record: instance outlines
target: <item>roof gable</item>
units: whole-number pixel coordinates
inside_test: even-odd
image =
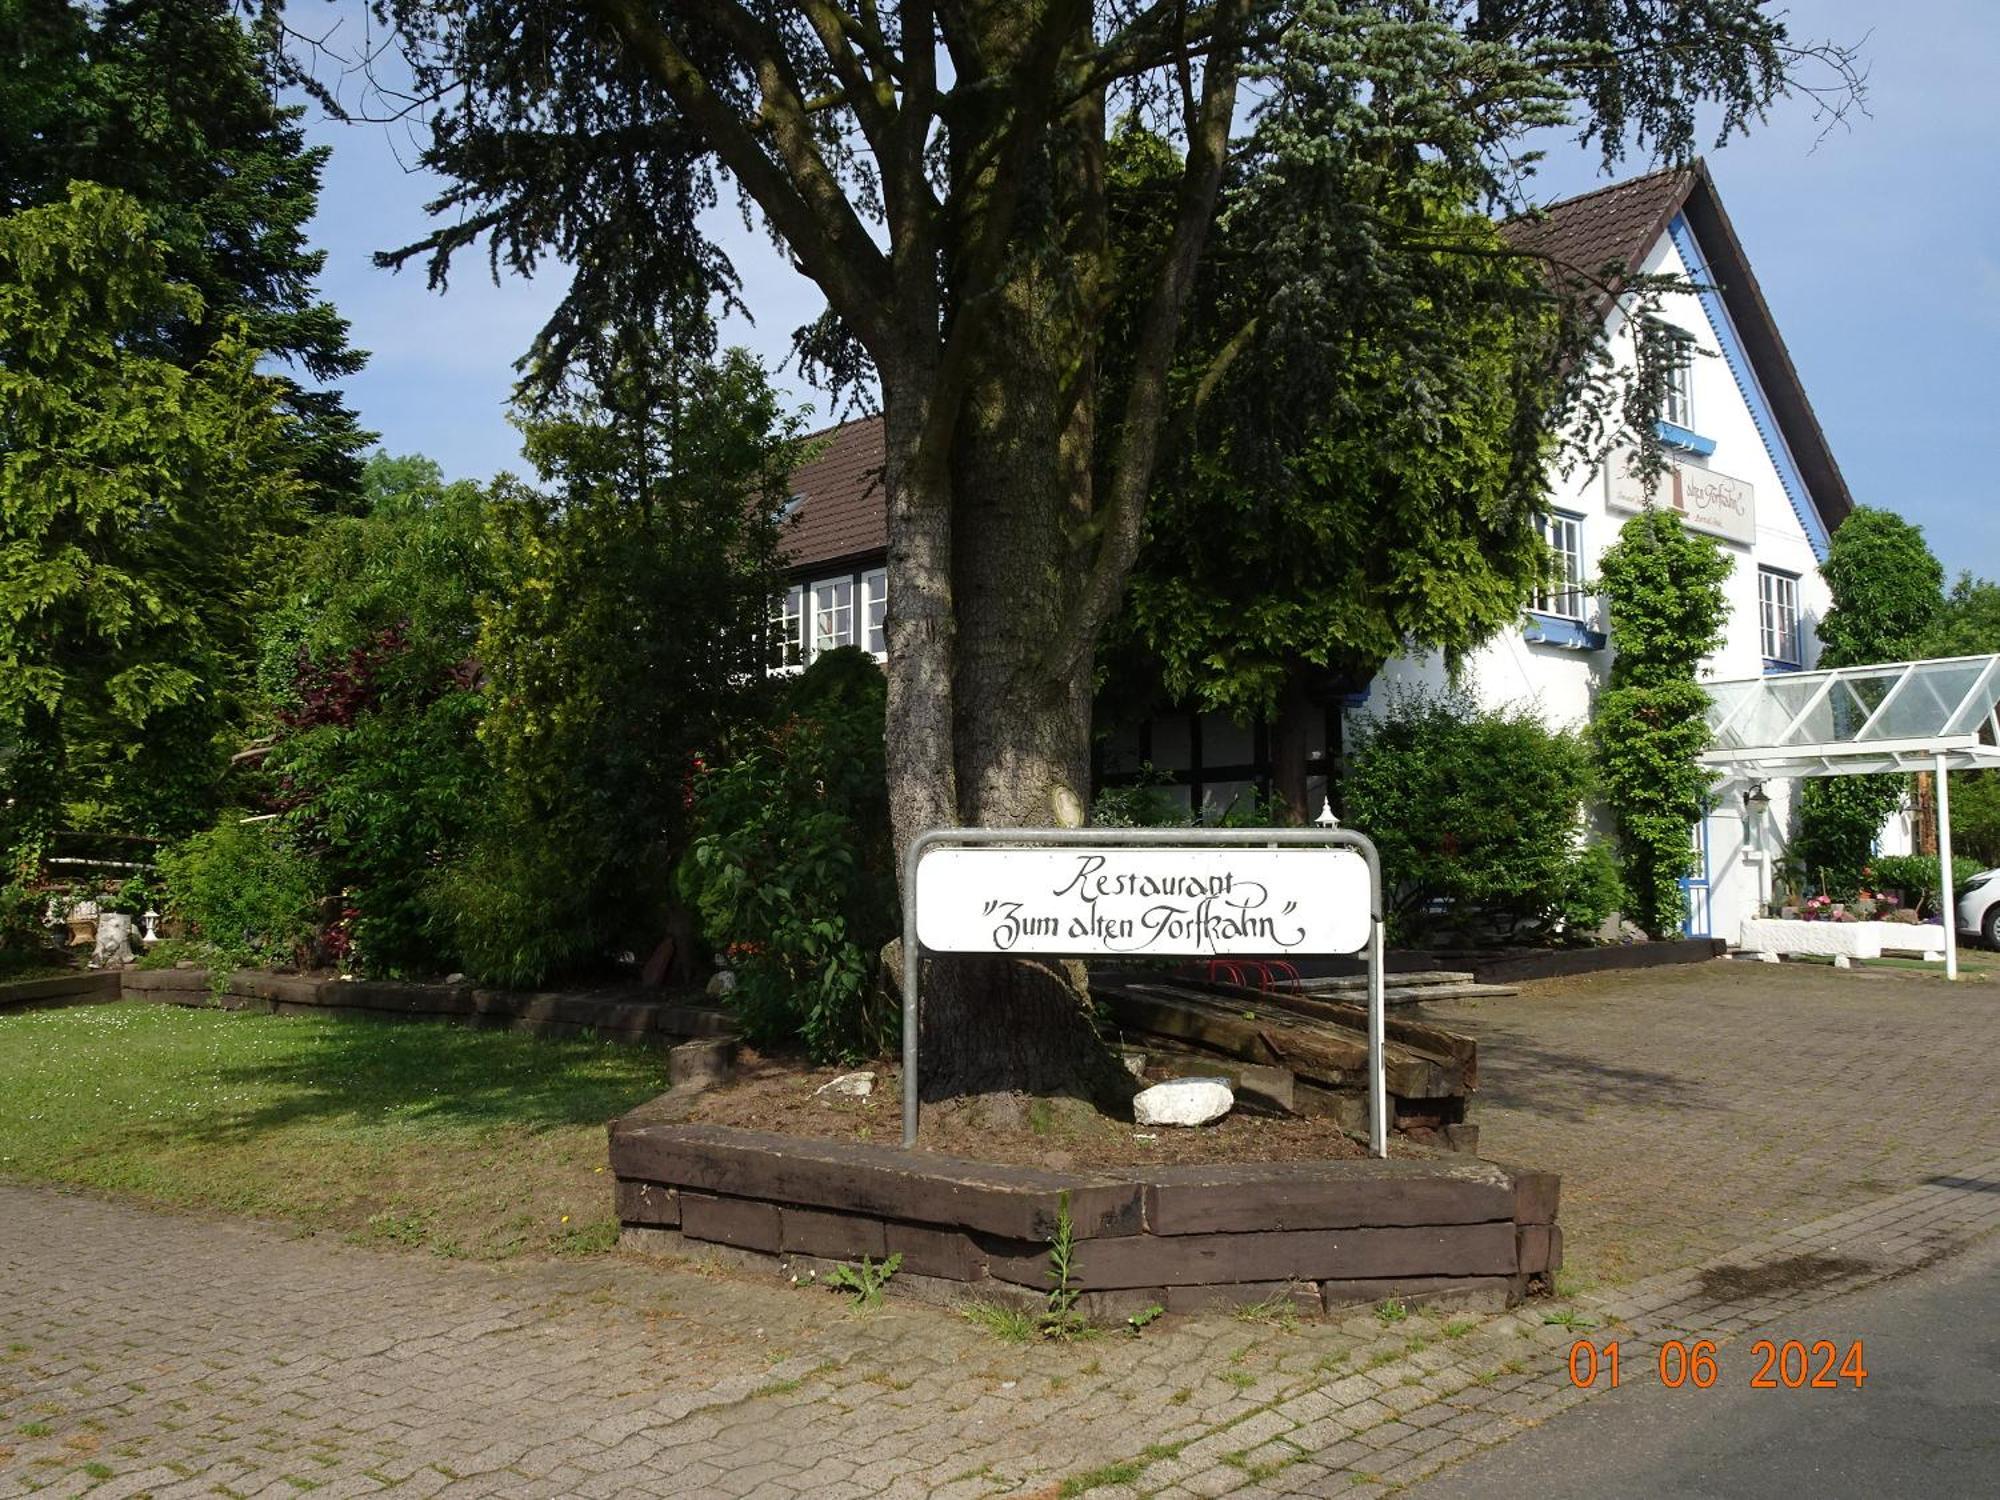
[[[1808,500],[1829,533],[1852,511],[1854,502],[1704,161],[1666,169],[1554,203],[1538,213],[1508,221],[1501,230],[1515,248],[1547,258],[1557,277],[1570,280],[1607,311],[1621,280],[1634,274],[1663,235],[1672,234],[1693,279],[1707,287],[1702,300],[1727,353],[1733,342],[1765,400],[1757,400],[1745,389],[1759,423],[1776,427],[1764,435],[1782,474],[1790,466]]]

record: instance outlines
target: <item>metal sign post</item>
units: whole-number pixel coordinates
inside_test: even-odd
[[[1343,828],[1268,829],[933,829],[918,836],[907,853],[904,872],[903,997],[903,1146],[914,1147],[918,1128],[918,988],[924,952],[1057,957],[1367,955],[1370,1147],[1375,1157],[1387,1156],[1383,904],[1379,854],[1366,836]]]

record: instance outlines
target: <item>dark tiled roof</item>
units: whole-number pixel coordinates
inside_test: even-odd
[[[1503,224],[1502,232],[1517,248],[1547,257],[1556,269],[1581,280],[1592,298],[1607,305],[1619,280],[1636,271],[1676,214],[1684,213],[1709,260],[1708,272],[1734,321],[1824,521],[1832,529],[1851,511],[1853,502],[1704,163],[1698,162],[1611,184]],[[786,556],[795,569],[869,558],[886,551],[886,503],[880,475],[884,452],[882,421],[878,415],[829,429],[822,454],[798,470],[793,486],[804,498],[799,519],[787,537]],[[1593,284],[1602,275],[1609,290]]]
[[[799,569],[880,554],[886,550],[886,499],[881,477],[885,448],[881,416],[877,415],[842,424],[815,436],[820,453],[793,474],[793,492],[803,498],[796,520],[787,530],[783,546],[788,564]]]
[[[1501,227],[1504,235],[1517,249],[1548,257],[1560,270],[1593,277],[1606,272],[1613,279],[1634,273],[1686,199],[1698,168],[1670,168],[1614,184],[1550,205],[1540,213],[1511,220]]]

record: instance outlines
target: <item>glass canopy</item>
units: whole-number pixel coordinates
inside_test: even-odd
[[[1706,683],[1712,748],[1701,757],[1703,763],[1737,777],[1764,778],[1831,776],[1937,769],[1941,755],[1946,769],[2000,768],[2000,654],[1862,666]]]

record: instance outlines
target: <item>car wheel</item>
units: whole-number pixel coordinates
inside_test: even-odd
[[[1981,925],[1981,936],[1986,947],[1991,950],[2000,950],[2000,900],[1989,906],[1983,917]]]

